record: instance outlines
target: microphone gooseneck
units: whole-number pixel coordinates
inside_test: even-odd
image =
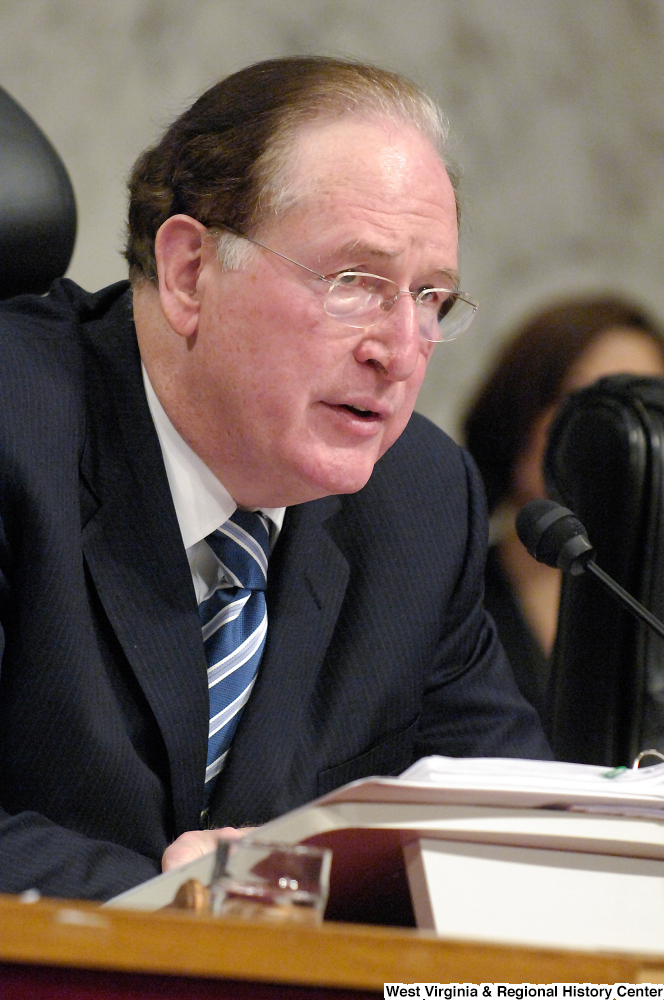
[[[656,632],[660,637],[664,638],[664,625],[596,564],[593,557],[594,551],[584,526],[572,511],[553,501],[545,499],[538,499],[526,504],[519,512],[516,518],[516,529],[519,539],[533,557],[546,565],[577,575],[587,572],[593,576],[627,609]]]

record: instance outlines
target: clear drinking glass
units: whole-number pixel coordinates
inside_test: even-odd
[[[322,921],[329,889],[329,875],[332,852],[328,849],[296,845],[262,842],[256,839],[248,838],[240,840],[221,841],[218,847],[215,871],[210,888],[212,913],[219,916],[271,921],[289,921],[314,924]]]

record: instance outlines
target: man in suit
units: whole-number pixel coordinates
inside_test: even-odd
[[[482,490],[471,462],[444,434],[411,412],[435,342],[467,326],[475,306],[456,288],[457,200],[443,157],[444,131],[434,105],[410,82],[372,68],[327,59],[292,59],[251,66],[209,90],[138,162],[131,177],[128,252],[131,280],[90,296],[64,280],[44,299],[18,298],[0,310],[0,463],[0,612],[4,649],[0,682],[0,891],[36,887],[48,894],[103,899],[214,846],[222,828],[257,825],[348,781],[374,773],[395,775],[424,754],[549,756],[536,715],[518,693],[481,600],[486,528]],[[205,620],[209,601],[253,602],[254,586],[239,580],[217,537],[239,533],[240,541],[257,563],[267,555],[267,586],[250,634],[257,666],[235,702],[213,709],[219,656],[209,645],[230,604]],[[231,719],[225,745],[214,744],[220,717]],[[265,535],[258,549],[251,533],[258,521]]]

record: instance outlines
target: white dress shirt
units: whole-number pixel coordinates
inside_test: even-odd
[[[198,604],[209,597],[224,581],[224,575],[220,562],[205,541],[206,536],[223,524],[237,510],[237,505],[223,485],[176,431],[161,405],[151,384],[146,370],[143,365],[143,378],[148,404],[158,437],[178,521],[192,576]],[[275,542],[282,525],[286,507],[276,508],[258,508],[272,521],[271,546]]]

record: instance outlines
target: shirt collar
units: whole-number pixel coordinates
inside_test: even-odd
[[[169,485],[185,549],[200,541],[226,521],[237,510],[237,505],[229,493],[209,468],[177,432],[164,410],[152,386],[144,365],[142,365],[143,379],[148,404],[160,444]],[[269,517],[275,527],[271,540],[273,544],[283,523],[285,508],[262,508],[256,508]]]

